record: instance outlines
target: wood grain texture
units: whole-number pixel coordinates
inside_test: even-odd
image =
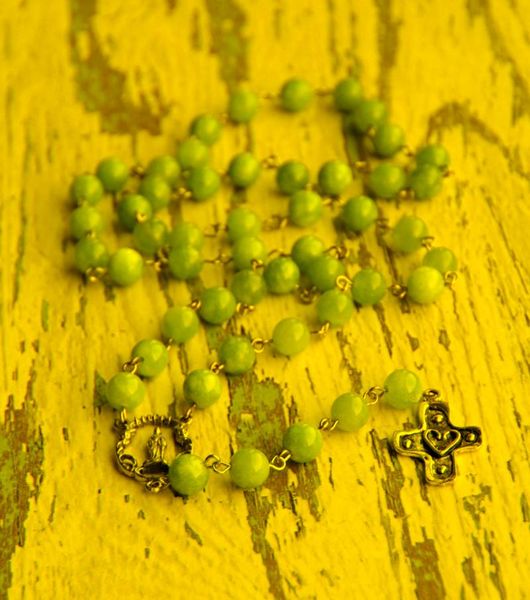
[[[346,1],[138,0],[56,0],[46,3],[5,0],[0,8],[1,91],[0,269],[0,595],[15,599],[156,597],[197,598],[526,598],[530,587],[529,357],[530,353],[529,279],[530,83],[530,2],[470,0],[466,3],[383,0]],[[314,424],[327,413],[334,397],[350,388],[365,389],[399,366],[418,370],[426,385],[442,389],[457,424],[480,424],[486,441],[480,450],[459,457],[460,475],[452,486],[440,489],[426,488],[413,462],[389,452],[388,437],[415,417],[375,407],[368,426],[357,435],[331,435],[317,463],[275,474],[260,492],[234,491],[224,477],[211,477],[206,493],[184,502],[168,493],[154,497],[117,473],[113,461],[112,413],[99,403],[99,385],[114,373],[138,339],[158,335],[159,318],[170,303],[187,302],[203,286],[226,280],[230,272],[210,267],[195,286],[168,285],[151,273],[132,288],[109,294],[99,287],[85,287],[72,269],[72,247],[67,238],[69,180],[76,174],[91,170],[104,155],[117,154],[132,163],[174,149],[194,114],[225,109],[228,90],[244,80],[261,93],[275,91],[288,76],[301,75],[324,89],[349,72],[358,73],[369,96],[382,96],[413,148],[427,140],[440,141],[450,150],[455,173],[432,203],[380,206],[392,223],[404,211],[422,216],[439,243],[453,248],[462,263],[457,285],[433,306],[405,309],[388,297],[377,310],[360,310],[345,331],[333,333],[293,360],[280,360],[265,351],[253,373],[225,385],[222,401],[195,418],[192,431],[197,453],[227,456],[240,445],[252,444],[273,455],[280,447],[282,430],[297,417]],[[252,147],[258,154],[303,159],[315,173],[322,161],[352,152],[326,99],[299,116],[285,116],[269,104],[249,128],[229,128],[212,155],[221,170],[236,150]],[[210,360],[223,332],[213,329],[173,354],[169,371],[150,386],[146,412],[181,413],[183,373]],[[267,172],[245,197],[224,189],[211,204],[174,206],[170,215],[208,224],[224,220],[228,205],[246,200],[263,216],[284,210],[284,201],[273,193],[273,175]],[[377,266],[393,279],[402,281],[417,259],[394,259],[373,231],[351,244],[355,263]],[[278,315],[302,314],[311,320],[312,309],[278,297],[229,327],[268,338]],[[267,235],[269,247],[289,248],[297,233],[289,229]],[[315,230],[332,244],[337,236],[329,222]],[[108,244],[119,243],[111,230]]]

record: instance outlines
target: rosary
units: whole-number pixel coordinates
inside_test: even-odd
[[[355,309],[378,304],[388,291],[401,302],[430,305],[456,278],[457,259],[449,248],[434,247],[425,222],[416,216],[405,215],[391,228],[378,212],[377,201],[426,201],[440,192],[450,161],[444,147],[430,143],[414,153],[405,146],[403,129],[389,121],[385,103],[364,97],[358,79],[348,76],[329,91],[314,90],[305,79],[289,79],[277,94],[260,97],[244,87],[231,92],[225,116],[201,115],[192,120],[187,138],[180,142],[176,155],[157,156],[146,166],[129,167],[115,156],[100,161],[94,174],[76,175],[70,188],[75,207],[70,220],[70,234],[75,241],[74,264],[86,281],[117,287],[131,286],[141,278],[146,266],[154,267],[161,277],[189,283],[196,279],[206,263],[221,264],[232,273],[229,287],[207,287],[187,305],[170,307],[161,319],[161,339],[143,339],[135,345],[127,362],[105,385],[105,402],[118,413],[113,425],[117,431],[116,458],[120,472],[142,483],[152,493],[170,487],[176,496],[190,496],[204,490],[211,472],[229,475],[233,485],[246,490],[262,486],[273,472],[285,469],[290,462],[307,463],[318,458],[325,431],[355,432],[368,421],[369,406],[380,401],[395,409],[419,408],[419,427],[395,433],[390,444],[396,452],[421,460],[427,483],[444,485],[456,476],[455,451],[481,445],[481,430],[477,427],[458,427],[451,423],[448,406],[436,389],[424,389],[417,374],[403,368],[392,371],[383,382],[364,391],[348,391],[334,399],[330,412],[316,426],[298,421],[287,428],[277,453],[270,458],[258,448],[239,448],[226,462],[213,453],[203,457],[193,453],[188,429],[194,415],[218,401],[222,393],[221,376],[240,377],[252,370],[258,354],[271,347],[275,355],[290,357],[306,350],[312,338],[346,326]],[[290,113],[302,112],[318,97],[329,98],[341,119],[344,132],[356,142],[361,159],[351,164],[338,160],[326,161],[319,170],[316,183],[310,183],[310,175],[304,163],[292,159],[281,164],[275,156],[261,160],[249,151],[236,154],[222,176],[210,165],[209,149],[219,138],[225,125],[242,126],[254,119],[262,100],[273,102],[278,109]],[[129,416],[144,400],[147,382],[167,368],[171,347],[184,344],[199,332],[200,323],[223,332],[215,362],[187,373],[182,387],[187,409],[180,417],[156,414]],[[288,198],[286,214],[275,214],[262,221],[245,203],[230,208],[225,223],[216,223],[206,232],[191,222],[179,221],[171,229],[155,215],[173,202],[206,202],[225,184],[237,190],[249,189],[265,169],[275,170],[276,191]],[[387,283],[380,271],[364,267],[350,277],[345,262],[350,253],[347,243],[375,228],[395,256],[426,250],[420,266],[413,269],[405,284]],[[283,318],[273,326],[270,339],[227,334],[223,327],[232,319],[254,311],[267,294],[292,296],[298,303],[315,304],[318,328],[312,331],[306,322],[296,317]],[[326,209],[338,212],[333,221],[341,244],[329,246],[312,233],[298,237],[289,252],[267,249],[260,236],[262,231],[291,227],[302,229],[316,225]],[[114,201],[120,230],[132,234],[132,245],[110,253],[100,237],[105,222],[97,206],[106,194]],[[152,427],[142,462],[130,453],[130,446],[139,428]],[[205,259],[202,252],[205,235],[231,246],[231,253],[220,252],[215,258]],[[169,429],[177,452],[171,460],[165,460],[168,443],[161,430]],[[355,176],[361,180],[364,194],[344,198]]]

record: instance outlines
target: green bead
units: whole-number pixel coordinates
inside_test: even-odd
[[[443,184],[443,175],[439,168],[430,164],[424,164],[419,166],[410,174],[408,184],[413,193],[416,200],[424,200],[432,198],[440,192]]]
[[[209,369],[197,369],[188,373],[184,381],[183,390],[185,400],[190,404],[194,404],[200,409],[204,409],[214,404],[220,398],[222,390],[222,386],[220,377]]]
[[[292,224],[299,227],[309,227],[315,224],[322,217],[323,205],[322,199],[317,193],[307,190],[299,190],[292,195],[289,200],[289,219]]]
[[[355,132],[363,134],[368,132],[371,128],[375,128],[385,122],[387,117],[387,109],[384,102],[377,100],[361,100],[353,110],[351,123]]]
[[[323,164],[318,173],[318,181],[320,192],[324,195],[337,196],[344,192],[351,184],[353,180],[351,169],[347,164],[339,160],[332,160]]]
[[[246,188],[253,184],[259,176],[261,169],[260,161],[252,154],[248,152],[242,152],[233,157],[228,168],[228,175],[234,187],[242,189]]]
[[[152,256],[166,244],[168,231],[167,225],[163,221],[156,219],[152,219],[141,223],[137,223],[133,231],[133,238],[136,249],[143,254],[147,256]]]
[[[415,156],[417,165],[429,164],[438,167],[441,171],[446,171],[450,163],[450,158],[448,152],[442,145],[434,144],[422,146]]]
[[[301,352],[309,345],[310,339],[310,333],[305,323],[296,318],[285,318],[277,323],[273,331],[272,340],[274,348],[278,353],[287,356],[292,356]]]
[[[399,150],[403,148],[405,141],[404,132],[402,128],[397,125],[389,123],[381,123],[376,129],[373,138],[373,143],[375,154],[381,157],[386,158],[394,156]]]
[[[415,373],[405,369],[398,369],[389,374],[384,383],[385,392],[383,399],[385,403],[397,409],[407,409],[415,406],[422,396],[422,385],[420,379]]]
[[[175,306],[168,309],[164,315],[161,322],[161,331],[164,339],[169,340],[176,344],[181,344],[186,342],[198,333],[199,329],[199,320],[195,311],[191,308],[187,306]]]
[[[387,284],[382,274],[377,270],[370,268],[365,268],[356,273],[352,280],[351,294],[354,301],[361,306],[368,306],[376,304],[385,296],[387,289]]]
[[[146,169],[146,175],[149,176],[153,175],[164,179],[170,187],[174,187],[178,181],[180,176],[180,166],[177,160],[172,155],[161,155],[151,160]]]
[[[245,89],[238,89],[231,93],[228,106],[228,115],[230,120],[235,123],[249,123],[255,115],[259,107],[259,101],[257,95],[250,91]]]
[[[345,267],[341,261],[327,254],[322,254],[311,261],[307,266],[305,271],[311,282],[319,291],[324,292],[335,287],[337,278],[345,273]]]
[[[210,146],[217,142],[221,134],[222,126],[218,119],[214,115],[204,114],[196,117],[192,122],[190,128],[190,135],[194,136],[206,145]]]
[[[331,409],[331,418],[338,420],[337,429],[348,432],[352,432],[357,430],[364,426],[368,420],[369,414],[368,406],[362,396],[352,393],[346,393],[337,397],[333,403]]]
[[[323,293],[318,300],[316,308],[318,320],[322,324],[329,323],[333,327],[341,327],[347,323],[353,314],[353,303],[349,295],[337,289],[332,289]]]
[[[83,174],[75,177],[70,188],[70,195],[73,201],[79,204],[86,202],[91,205],[97,204],[102,198],[104,191],[103,185],[98,177],[90,174]]]
[[[310,263],[317,257],[323,254],[326,248],[324,242],[319,238],[313,235],[306,235],[297,239],[293,245],[291,251],[291,257],[296,263],[302,273],[305,273]]]
[[[402,168],[391,163],[381,163],[375,167],[373,171],[369,174],[368,181],[368,187],[373,192],[376,197],[387,199],[395,198],[406,185],[407,179],[405,172]]]
[[[293,291],[298,285],[300,277],[300,270],[296,263],[289,257],[279,257],[274,259],[266,265],[263,275],[268,291],[273,294],[287,294]]]
[[[164,178],[156,175],[148,175],[142,179],[138,189],[138,193],[146,198],[149,202],[154,212],[166,207],[169,205],[171,198],[171,188]]]
[[[208,323],[213,324],[220,324],[231,318],[235,312],[236,308],[236,301],[231,291],[223,287],[212,287],[204,290],[200,296],[200,303],[199,314],[202,319]]]
[[[169,482],[172,488],[178,495],[185,496],[195,495],[204,489],[208,481],[209,476],[209,472],[203,461],[199,456],[188,453],[182,453],[175,458],[169,466],[168,475]]]
[[[218,192],[221,184],[221,180],[219,175],[215,170],[208,166],[197,166],[199,167],[192,168],[187,178],[186,185],[192,195],[192,199],[199,202],[210,198]]]
[[[189,137],[181,142],[177,151],[177,159],[182,169],[189,169],[205,165],[209,159],[209,153],[208,146],[199,139],[195,137]]]
[[[153,210],[151,204],[144,196],[137,194],[127,194],[120,202],[117,207],[118,219],[121,225],[129,231],[132,231],[138,222],[140,222],[151,219],[153,214]]]
[[[458,264],[456,257],[450,249],[443,247],[436,247],[429,250],[425,255],[422,262],[423,266],[428,266],[434,268],[439,271],[442,275],[448,272],[456,271]]]
[[[312,86],[306,80],[298,78],[294,78],[285,82],[282,87],[280,93],[280,104],[283,109],[290,112],[298,112],[307,108],[312,101],[314,94]]]
[[[444,280],[442,275],[437,269],[427,266],[420,266],[412,271],[407,281],[407,297],[414,302],[421,304],[429,304],[435,301],[444,289]]]
[[[146,390],[145,385],[139,377],[132,373],[124,372],[120,372],[113,376],[107,383],[105,389],[105,394],[108,404],[113,408],[117,410],[127,409],[128,410],[133,410],[141,404],[145,396]]]
[[[345,112],[352,112],[362,99],[362,88],[360,83],[355,77],[349,77],[338,82],[334,90],[334,104],[338,111]]]
[[[246,490],[256,488],[262,485],[268,478],[270,471],[269,461],[266,455],[259,450],[251,448],[242,448],[234,453],[230,462],[230,476],[233,483],[238,487]]]
[[[315,459],[321,451],[322,445],[322,436],[320,431],[316,427],[301,423],[296,423],[288,428],[283,437],[283,447],[291,453],[291,460],[298,463],[306,463]]]
[[[251,370],[255,362],[255,351],[249,339],[243,336],[228,336],[222,342],[218,350],[219,360],[224,366],[224,372],[230,375],[238,375],[243,374]]]
[[[108,273],[111,280],[115,285],[124,286],[128,286],[133,284],[141,278],[143,273],[143,258],[136,250],[129,248],[121,248],[110,257],[108,267]]]
[[[346,230],[352,232],[359,233],[365,230],[373,224],[378,217],[378,213],[376,204],[369,196],[362,195],[351,198],[345,203],[341,210],[340,218]]]
[[[202,249],[204,242],[204,235],[201,229],[193,223],[186,222],[182,222],[175,225],[172,230],[168,233],[167,240],[168,245],[172,248],[187,246],[192,246],[198,250]]]
[[[276,184],[281,193],[288,195],[290,195],[305,188],[309,181],[309,172],[306,166],[302,162],[292,160],[284,163],[278,167],[276,174]]]
[[[261,230],[261,221],[255,212],[245,207],[239,207],[230,211],[230,212],[227,218],[227,233],[230,240],[232,242],[244,237],[253,237],[258,235]]]
[[[79,241],[75,246],[74,263],[77,270],[84,274],[91,268],[104,268],[107,266],[109,259],[109,254],[105,245],[105,244],[98,239],[88,237]]]
[[[427,227],[423,220],[418,217],[410,215],[404,215],[397,223],[394,227],[391,234],[391,245],[394,250],[405,253],[411,253],[421,248],[424,238],[429,235]]]
[[[267,255],[267,250],[262,240],[256,237],[249,236],[237,239],[233,246],[232,253],[233,263],[236,270],[252,268],[253,261],[264,261]]]
[[[249,269],[245,269],[236,273],[231,281],[230,288],[237,301],[247,305],[256,305],[264,298],[267,292],[267,287],[263,278],[259,273]]]
[[[72,212],[70,220],[70,231],[73,238],[78,240],[89,234],[99,234],[104,228],[105,223],[101,214],[97,209],[90,205],[86,204],[77,208]]]
[[[123,188],[129,177],[129,169],[125,163],[121,159],[114,157],[110,157],[101,161],[98,165],[96,171],[97,176],[100,180],[105,190],[109,192],[118,192]]]
[[[154,377],[160,374],[167,366],[169,359],[168,351],[165,345],[157,339],[145,339],[137,343],[132,350],[132,357],[142,359],[138,364],[137,372],[140,376],[147,377]]]
[[[204,263],[201,251],[191,246],[179,246],[171,248],[168,258],[168,266],[172,276],[179,280],[189,280],[198,276],[202,269]]]

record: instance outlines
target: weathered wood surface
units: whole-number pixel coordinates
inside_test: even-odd
[[[530,136],[530,3],[476,0],[465,3],[376,0],[312,2],[304,1],[168,0],[18,2],[5,0],[0,9],[2,120],[0,142],[1,361],[0,430],[0,594],[15,598],[322,598],[524,598],[530,589],[529,423],[528,383],[530,342],[528,313]],[[131,162],[172,150],[196,112],[224,110],[229,87],[245,79],[259,92],[275,91],[288,76],[303,75],[324,89],[351,70],[359,73],[368,94],[384,98],[414,147],[428,139],[442,141],[451,152],[455,174],[434,202],[381,207],[391,221],[401,212],[414,212],[426,220],[437,240],[457,252],[462,266],[454,293],[446,292],[435,306],[404,311],[389,297],[378,310],[361,310],[344,332],[331,335],[291,362],[263,353],[253,374],[227,388],[221,401],[193,421],[197,452],[228,456],[231,449],[250,442],[273,454],[289,418],[317,422],[339,392],[381,383],[387,372],[401,366],[419,370],[426,384],[443,389],[456,423],[481,424],[486,442],[480,450],[458,457],[461,473],[453,485],[439,490],[424,487],[412,461],[389,454],[389,434],[414,417],[375,407],[369,424],[359,435],[330,435],[316,464],[275,475],[261,492],[244,493],[231,489],[224,477],[212,477],[206,492],[184,503],[168,493],[153,497],[115,471],[111,412],[95,406],[96,383],[111,376],[137,339],[157,334],[159,319],[169,301],[189,301],[192,291],[174,283],[162,290],[152,273],[140,284],[109,297],[100,287],[85,287],[72,269],[72,246],[67,242],[68,184],[74,174],[91,169],[101,157],[115,152]],[[252,145],[261,156],[300,157],[314,170],[326,159],[344,155],[344,143],[336,118],[323,98],[303,116],[286,117],[269,105],[249,129],[229,130],[214,153],[214,163],[223,169],[234,150]],[[205,365],[206,339],[202,336],[174,356],[169,371],[150,387],[149,410],[180,412],[183,371]],[[279,314],[306,313],[290,299],[277,299],[240,322],[255,335],[268,337]],[[410,267],[407,260],[391,262],[372,232],[353,246],[359,260],[403,277]],[[206,224],[223,219],[231,197],[227,189],[212,204],[181,207],[185,217]],[[272,174],[265,174],[247,199],[263,216],[282,209],[282,201],[272,193]],[[287,230],[267,238],[271,246],[288,247],[296,232]],[[221,282],[222,272],[211,266],[202,283]],[[332,243],[330,225],[316,229]]]

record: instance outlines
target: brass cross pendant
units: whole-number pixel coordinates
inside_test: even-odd
[[[482,439],[480,427],[458,427],[452,424],[449,417],[449,408],[447,403],[440,401],[440,393],[435,390],[426,390],[423,395],[419,407],[420,428],[401,431],[394,434],[392,442],[394,449],[401,454],[422,460],[424,464],[424,470],[427,483],[439,485],[452,481],[456,475],[456,467],[454,454],[457,450],[470,449],[480,446]]]

